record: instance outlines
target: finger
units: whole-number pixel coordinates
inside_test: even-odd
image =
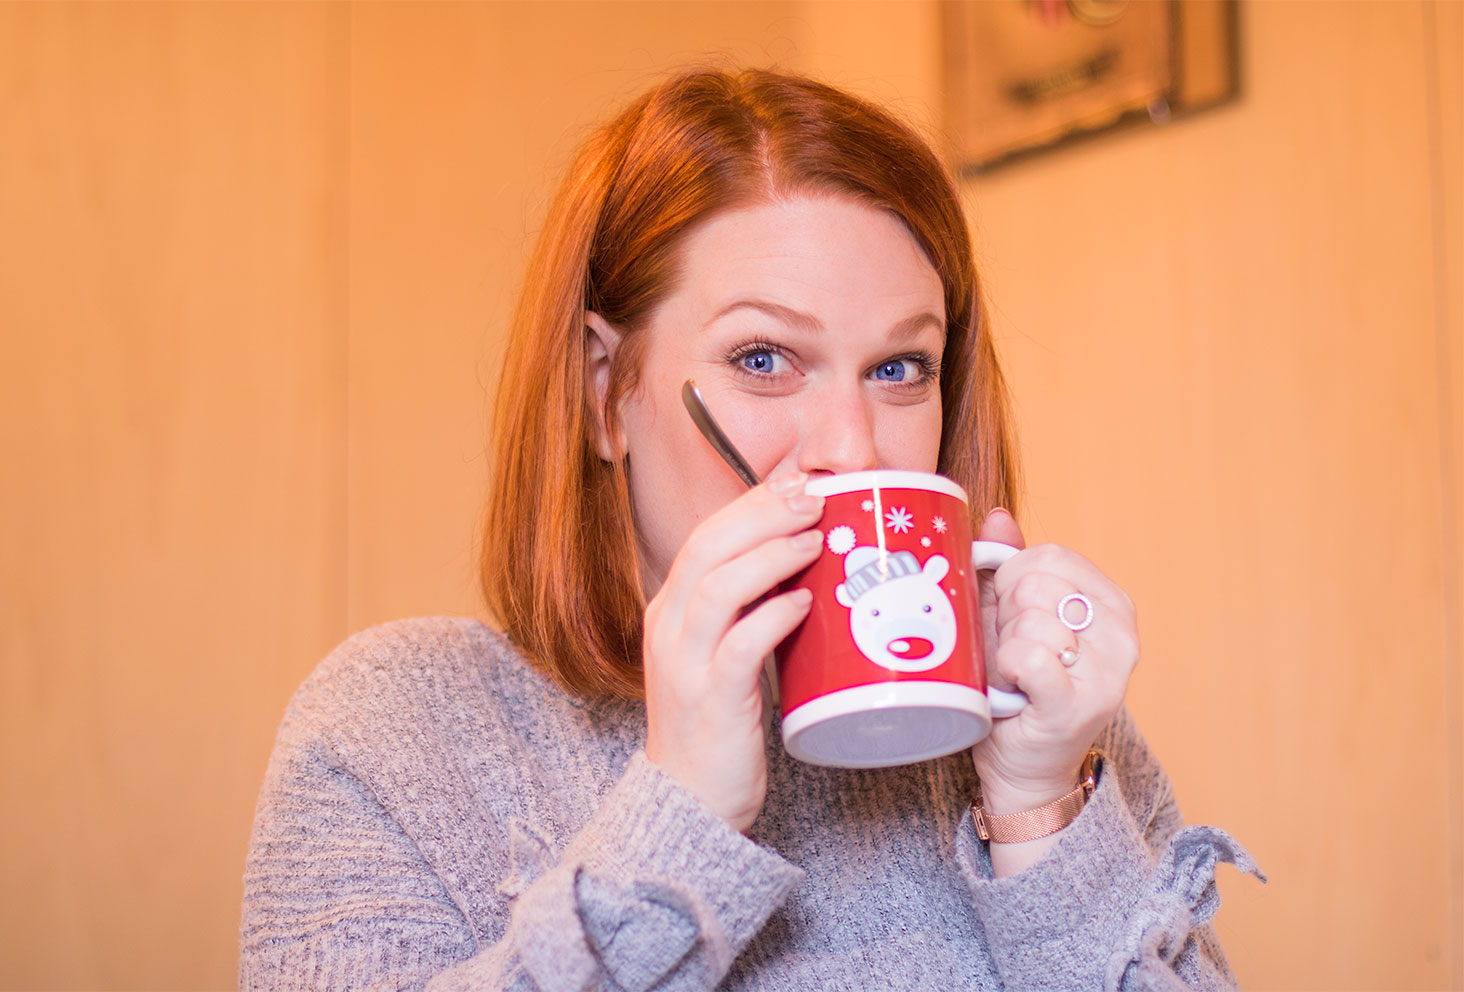
[[[1044,544],[1027,549],[1002,566],[994,575],[994,585],[998,598],[1002,597],[1028,574],[1035,572],[1047,573],[1065,581],[1069,587],[1052,602],[1053,609],[1062,597],[1077,590],[1122,616],[1133,616],[1133,605],[1127,594],[1093,563],[1078,553],[1060,545]]]
[[[1061,664],[1056,653],[1045,643],[1022,640],[1012,640],[1002,644],[998,649],[996,657],[996,668],[1001,677],[1024,691],[1033,702],[1050,705],[1073,692],[1074,687],[1070,671]]]
[[[1075,591],[1074,585],[1066,578],[1048,571],[1030,570],[1020,574],[1016,580],[999,583],[1007,587],[999,592],[998,607],[998,625],[1004,625],[1013,618],[1027,612],[1045,612],[1059,628],[1068,629],[1063,623],[1056,609],[1064,598]],[[1079,621],[1082,617],[1082,609],[1074,609],[1073,613]]]
[[[822,513],[824,497],[805,494],[806,473],[792,473],[770,479],[718,510],[696,528],[683,550],[690,553],[692,560],[711,568],[770,538],[806,528],[810,519],[816,520]]]
[[[770,539],[803,530],[816,523],[822,513],[823,497],[804,495],[800,481],[793,492],[787,491],[788,478],[799,480],[801,475],[769,481],[751,490],[706,519],[694,530],[678,553],[667,578],[669,597],[684,609],[686,597],[699,579],[712,569]]]
[[[982,541],[991,541],[1010,545],[1020,549],[1026,547],[1022,531],[1016,520],[1005,508],[998,507],[991,510],[983,520],[975,539]]]
[[[768,599],[746,614],[728,630],[713,658],[714,675],[732,692],[761,691],[756,684],[765,659],[807,616],[813,600],[812,592],[804,588],[797,588]]]
[[[1027,608],[1019,611],[1005,619],[1000,631],[998,644],[1010,641],[1028,641],[1045,645],[1056,655],[1065,648],[1076,647],[1076,639],[1074,633],[1060,622],[1054,612],[1043,608]]]
[[[709,653],[747,606],[816,560],[822,550],[823,534],[814,528],[792,536],[771,539],[706,573],[696,585],[688,599],[684,615],[684,630],[689,637],[688,648],[704,648]]]
[[[996,641],[999,650],[988,661],[988,680],[994,687],[1009,691],[1015,687],[1014,677],[999,666],[998,659],[1002,657],[1001,649],[1009,644],[1042,646],[1047,656],[1058,657],[1064,648],[1077,648],[1076,636],[1059,622],[1054,614],[1043,609],[1026,609],[1006,617]],[[1010,648],[1008,652],[1020,652],[1020,648]]]
[[[1071,585],[1059,577],[1043,572],[1029,572],[1016,582],[1001,599],[996,612],[1000,631],[998,645],[1018,641],[1041,644],[1047,648],[1049,657],[1059,657],[1067,648],[1094,657],[1101,657],[1106,653],[1099,645],[1098,640],[1073,630],[1064,622],[1057,609],[1062,597],[1072,592]],[[1112,632],[1120,627],[1113,616],[1104,628]]]
[[[1137,640],[1127,633],[1108,634],[1080,640],[1070,632],[1032,610],[1011,621],[1004,630],[1001,644],[988,670],[988,682],[997,688],[1009,690],[1017,685],[1031,692],[1051,691],[1040,678],[1043,672],[1056,676],[1060,668],[1070,687],[1080,690],[1092,705],[1101,708],[1122,699],[1138,661]],[[1063,652],[1069,649],[1076,653],[1065,665],[1062,659]],[[1037,688],[1031,688],[1034,675],[1032,669],[1036,669]]]

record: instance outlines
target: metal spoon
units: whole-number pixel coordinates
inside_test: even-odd
[[[710,412],[693,380],[687,379],[682,388],[682,399],[694,423],[713,448],[750,488],[758,485],[760,481],[757,475],[720,428]]]
[[[759,484],[759,478],[718,425],[710,412],[693,380],[687,379],[682,388],[682,399],[694,423],[713,448],[744,482],[750,489]],[[763,659],[763,671],[759,680],[765,703],[763,720],[765,733],[770,733],[772,712],[779,704],[780,696],[775,654],[771,652]]]

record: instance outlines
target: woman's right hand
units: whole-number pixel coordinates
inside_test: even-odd
[[[759,679],[764,658],[807,616],[812,594],[801,588],[759,599],[818,557],[823,535],[813,527],[821,517],[823,498],[804,494],[805,473],[781,474],[746,492],[697,526],[678,553],[663,584],[646,608],[643,653],[648,721],[646,756],[737,830],[746,833],[762,808],[767,786],[763,700]]]

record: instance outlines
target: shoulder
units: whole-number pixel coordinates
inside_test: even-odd
[[[284,716],[258,802],[246,875],[246,946],[265,947],[264,929],[286,926],[294,934],[315,934],[330,921],[344,921],[354,936],[378,931],[387,916],[426,934],[446,933],[456,947],[464,914],[480,932],[493,913],[493,877],[502,872],[507,818],[518,807],[510,757],[515,745],[495,704],[531,675],[508,639],[470,618],[428,618],[387,623],[351,636],[321,661],[297,690]]]
[[[475,619],[458,617],[430,617],[395,621],[368,628],[348,638],[319,663],[294,694],[285,715],[281,736],[302,732],[314,737],[355,739],[402,734],[419,737],[433,728],[448,725],[468,711],[481,714],[485,704],[505,704],[526,695],[542,695],[550,688],[506,636]]]
[[[307,682],[377,675],[409,675],[429,667],[442,668],[506,656],[518,657],[518,652],[503,634],[472,618],[439,616],[398,620],[367,628],[349,637],[320,664]]]
[[[634,702],[581,699],[558,686],[529,661],[506,636],[472,618],[428,618],[398,621],[367,629],[349,638],[321,662],[293,695],[276,739],[270,774],[281,779],[342,774],[361,781],[376,797],[398,797],[406,806],[417,802],[439,785],[471,783],[474,801],[488,804],[536,790],[584,791],[587,782],[611,780],[640,742],[644,713]]]
[[[527,666],[522,655],[506,636],[473,618],[443,616],[398,620],[367,628],[347,638],[320,663],[301,686],[299,695],[332,695],[345,693],[365,701],[360,692],[367,687],[411,692],[461,682],[486,675],[493,677],[517,672]]]

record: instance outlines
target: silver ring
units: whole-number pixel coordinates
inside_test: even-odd
[[[1063,666],[1069,668],[1073,666],[1080,657],[1080,652],[1073,648],[1066,648],[1059,653],[1058,657]]]
[[[1092,624],[1094,617],[1094,607],[1090,599],[1080,592],[1075,592],[1064,597],[1057,606],[1057,616],[1068,629],[1075,632],[1080,632],[1086,629]],[[1066,608],[1069,603],[1074,601],[1080,602],[1086,607],[1086,612],[1081,621],[1075,623],[1070,621],[1066,614]]]

